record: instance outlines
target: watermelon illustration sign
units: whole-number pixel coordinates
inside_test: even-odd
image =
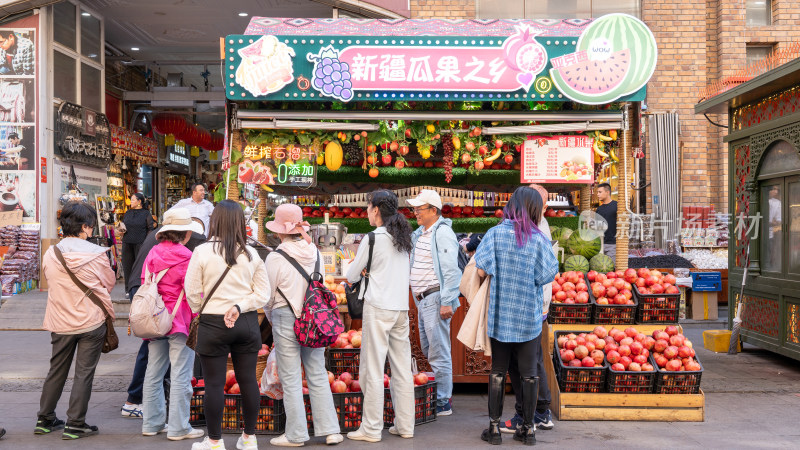
[[[458,100],[526,100],[571,101],[593,104],[619,100],[643,100],[645,84],[655,68],[656,48],[653,35],[642,22],[632,16],[613,14],[594,20],[576,21],[575,29],[582,30],[580,36],[570,35],[560,38],[532,21],[514,21],[505,36],[337,36],[334,26],[326,36],[268,35],[232,35],[225,38],[226,96],[232,100],[333,101],[341,102],[403,100],[445,101]]]
[[[529,136],[523,145],[521,161],[521,183],[590,184],[594,182],[592,139],[584,135],[563,135],[546,137],[540,136]]]

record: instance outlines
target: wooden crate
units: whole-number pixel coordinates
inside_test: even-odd
[[[576,420],[653,421],[668,422],[704,422],[704,393],[687,395],[677,394],[621,394],[599,393],[563,393],[559,391],[552,360],[546,357],[544,361],[548,376],[548,383],[551,394],[551,411],[559,421]]]

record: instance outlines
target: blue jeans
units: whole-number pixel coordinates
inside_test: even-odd
[[[442,320],[440,314],[440,293],[436,292],[424,298],[416,304],[418,312],[418,319],[421,350],[426,356],[434,374],[437,384],[437,405],[442,406],[446,405],[452,396],[453,385],[452,374],[452,362],[450,328],[450,319]]]
[[[275,309],[271,312],[272,326],[279,375],[284,393],[284,405],[286,416],[286,437],[290,442],[299,443],[309,440],[305,409],[303,400],[301,362],[305,372],[311,403],[314,431],[316,436],[323,436],[341,433],[325,366],[324,348],[312,348],[300,346],[293,329],[296,318],[291,309],[287,306]]]
[[[149,351],[148,363],[144,382],[143,409],[144,416],[142,432],[158,432],[164,427],[165,423],[169,423],[168,436],[181,436],[187,434],[192,428],[189,423],[189,408],[193,390],[191,386],[192,372],[195,354],[193,350],[186,346],[187,335],[180,333],[174,333],[165,338],[153,340],[148,343]],[[169,420],[167,421],[163,382],[166,372],[171,363],[171,378]]]

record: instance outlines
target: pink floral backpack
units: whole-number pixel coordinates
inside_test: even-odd
[[[282,250],[275,250],[285,258],[296,268],[309,284],[305,294],[303,307],[299,318],[295,320],[294,329],[299,344],[305,347],[316,348],[327,347],[336,341],[340,333],[344,333],[344,326],[339,314],[336,297],[323,283],[323,278],[320,272],[320,260],[318,255],[314,270],[311,275],[307,274],[300,264]],[[278,292],[285,298],[283,293],[278,287]],[[287,303],[291,304],[287,298]]]

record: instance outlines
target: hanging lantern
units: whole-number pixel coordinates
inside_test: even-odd
[[[210,134],[210,143],[203,147],[204,149],[211,152],[214,152],[222,150],[224,146],[224,136],[222,133],[214,132]]]
[[[197,127],[197,132],[198,132],[196,141],[193,143],[190,154],[195,157],[199,156],[199,151],[201,147],[206,148],[210,144],[211,140],[211,133],[207,130],[203,128]]]
[[[186,126],[182,132],[175,136],[176,139],[182,141],[189,147],[193,146],[197,140],[198,136],[198,131],[196,127],[192,124],[186,123]]]
[[[153,128],[160,134],[165,135],[165,145],[169,146],[174,145],[176,137],[182,133],[187,127],[187,123],[183,116],[177,114],[165,113],[158,113],[153,119]]]

